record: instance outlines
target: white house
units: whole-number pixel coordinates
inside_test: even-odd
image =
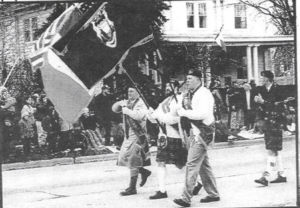
[[[165,12],[166,17],[169,19],[164,28],[165,39],[171,43],[200,43],[212,46],[216,46],[215,38],[222,26],[222,33],[229,55],[232,59],[241,63],[241,67],[232,66],[225,68],[225,74],[223,78],[227,76],[234,80],[238,79],[255,80],[256,83],[260,84],[260,72],[264,70],[274,70],[272,59],[274,47],[282,45],[290,45],[294,44],[294,37],[290,36],[276,35],[277,30],[270,22],[266,15],[259,14],[256,10],[241,3],[237,0],[193,0],[191,1],[171,1],[165,2],[171,6],[169,10]],[[285,80],[285,84],[295,84],[293,74]],[[237,55],[238,53],[238,57],[232,57]]]

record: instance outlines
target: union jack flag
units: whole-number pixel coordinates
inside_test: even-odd
[[[54,21],[46,30],[41,36],[38,40],[35,45],[35,52],[31,57],[31,61],[33,69],[34,70],[42,66],[43,64],[43,55],[47,48],[51,47],[58,41],[69,33],[75,27],[78,29],[73,32],[75,33],[83,29],[90,23],[92,17],[100,10],[101,10],[106,3],[100,2],[85,2],[83,3],[76,3],[67,9],[57,18]]]

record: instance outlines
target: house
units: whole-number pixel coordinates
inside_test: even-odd
[[[217,68],[213,66],[206,68],[208,74],[218,74],[221,78],[223,85],[234,80],[240,80],[247,81],[254,80],[258,85],[260,82],[260,72],[266,70],[279,71],[280,77],[276,77],[277,82],[288,85],[295,84],[294,65],[275,67],[274,60],[274,54],[278,46],[288,46],[294,44],[294,37],[290,36],[276,35],[277,30],[269,21],[267,17],[259,14],[253,9],[242,4],[237,0],[193,0],[189,1],[166,1],[170,6],[170,10],[164,12],[168,20],[163,28],[165,41],[170,45],[185,45],[206,46],[210,48],[218,47],[215,42],[215,38],[222,27],[222,34],[227,48],[226,57],[228,64]],[[0,7],[0,69],[11,68],[18,57],[28,57],[30,53],[34,50],[34,45],[37,38],[36,32],[54,9],[49,4],[43,3],[20,3],[18,4],[1,4]],[[162,80],[155,70],[151,70],[151,63],[138,63],[144,70],[146,74],[151,75],[158,85]],[[0,79],[2,74],[0,71]]]
[[[39,38],[36,34],[37,29],[40,28],[53,9],[49,4],[41,3],[20,3],[18,4],[0,4],[0,67],[1,71],[6,68],[12,68],[16,60],[21,57],[27,57],[31,54],[34,49],[35,41]]]
[[[283,70],[283,65],[279,69],[275,69],[274,62],[274,54],[277,46],[288,46],[294,44],[294,36],[276,35],[277,30],[270,22],[267,16],[259,14],[255,9],[248,7],[237,0],[194,0],[190,1],[170,1],[166,2],[172,7],[164,13],[169,20],[165,25],[164,29],[165,39],[171,44],[196,45],[206,45],[210,47],[218,47],[215,41],[215,37],[219,34],[222,27],[222,33],[227,49],[226,56],[231,63],[227,66],[221,69],[208,69],[212,72],[218,72],[221,76],[223,85],[230,80],[242,80],[247,81],[254,80],[258,85],[260,82],[260,72],[264,70],[281,70],[281,76],[274,79],[279,83],[288,85],[295,84],[294,65],[292,64],[288,69]],[[289,61],[293,63],[293,60]]]

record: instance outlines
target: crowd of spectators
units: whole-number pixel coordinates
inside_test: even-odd
[[[123,137],[122,122],[121,118],[115,118],[111,110],[111,106],[113,98],[109,86],[105,85],[101,88],[101,93],[95,96],[88,108],[84,109],[77,122],[71,123],[63,120],[56,111],[53,105],[44,93],[36,93],[23,98],[22,107],[19,111],[16,107],[17,100],[12,97],[6,88],[0,88],[0,104],[3,116],[3,151],[4,161],[8,160],[17,145],[20,147],[22,158],[26,160],[31,160],[33,151],[44,149],[46,154],[50,157],[59,157],[70,153],[74,153],[82,155],[99,154],[104,149],[104,145],[108,146],[113,145],[120,147],[123,141]],[[263,134],[262,126],[257,119],[259,112],[259,106],[254,102],[254,98],[257,88],[254,82],[248,83],[243,83],[233,82],[232,85],[221,88],[221,82],[217,79],[213,79],[209,87],[215,99],[216,138],[216,142],[228,141],[229,132],[237,133],[244,131],[255,134]],[[286,120],[283,129],[294,134],[296,117],[295,113],[296,105],[295,99],[288,99],[278,104]]]
[[[254,102],[254,98],[257,93],[257,89],[261,86],[256,86],[253,80],[249,83],[245,82],[239,82],[235,81],[225,87],[221,93],[220,81],[217,79],[213,79],[210,85],[210,89],[215,99],[215,119],[218,125],[222,122],[226,127],[226,131],[236,134],[243,131],[252,134],[263,135],[263,126],[260,122],[258,118],[260,112],[259,105]],[[293,134],[295,131],[295,116],[296,103],[294,97],[288,97],[283,90],[282,102],[278,103],[278,109],[280,109],[278,113],[283,113],[285,119],[284,123],[286,124],[282,127],[288,134]]]
[[[1,107],[3,115],[3,136],[4,140],[3,145],[3,154],[4,162],[9,162],[17,147],[21,147],[19,149],[22,159],[26,161],[31,160],[34,153],[43,149],[48,158],[56,157],[60,157],[69,153],[74,153],[82,155],[98,154],[104,151],[104,145],[111,145],[110,140],[110,127],[111,127],[110,118],[106,118],[106,122],[110,124],[103,123],[99,115],[88,109],[90,108],[83,109],[82,114],[75,123],[70,123],[62,119],[56,111],[53,105],[44,93],[37,93],[26,96],[22,102],[22,108],[18,110],[16,107],[17,101],[10,94],[6,88],[0,88]],[[115,130],[122,128],[116,125]]]

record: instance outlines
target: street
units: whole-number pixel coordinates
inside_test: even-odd
[[[151,201],[147,198],[157,190],[157,183],[155,171],[156,164],[154,156],[152,159],[153,165],[149,168],[152,172],[152,174],[143,188],[138,187],[138,194],[132,196],[120,197],[119,192],[128,187],[129,177],[128,169],[116,166],[116,160],[110,161],[58,166],[8,171],[3,171],[3,186],[4,208],[63,208],[68,207],[77,208],[81,208],[140,207],[147,208],[166,207],[179,207],[172,202],[174,198],[179,197],[182,191],[184,178],[184,169],[180,170],[174,166],[168,165],[167,189],[169,198]],[[254,183],[254,179],[260,177],[265,165],[265,149],[263,143],[239,147],[216,149],[209,150],[210,161],[217,179],[217,183],[222,201],[205,204],[199,204],[200,198],[206,196],[206,192],[202,189],[199,194],[192,199],[191,207],[252,207],[261,206],[265,207],[278,206],[296,206],[296,182],[295,137],[286,142],[285,140],[282,153],[288,182],[280,184],[270,184],[267,188]]]

